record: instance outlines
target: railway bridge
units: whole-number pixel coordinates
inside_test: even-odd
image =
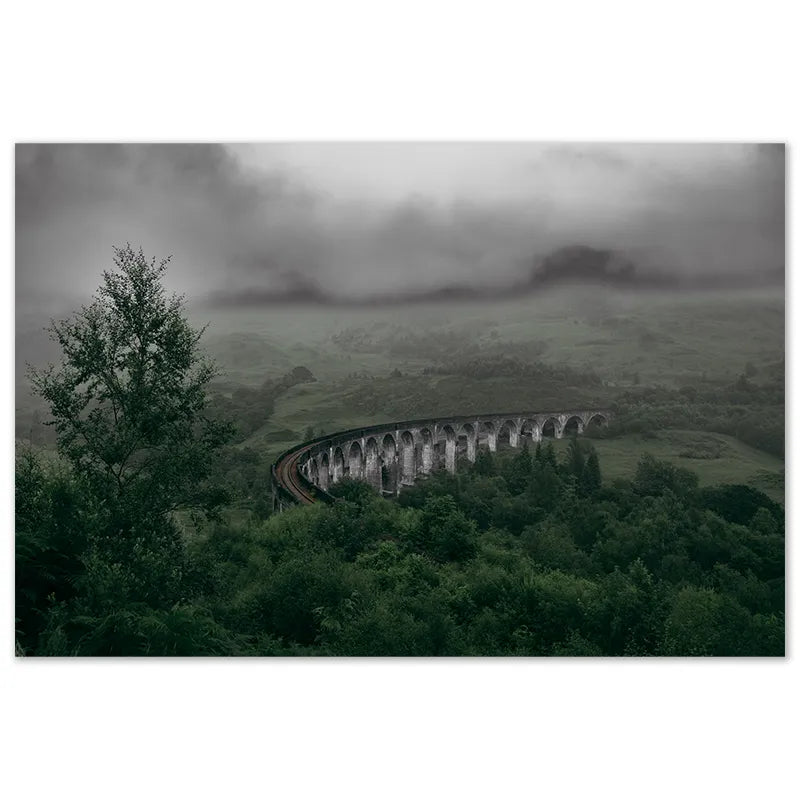
[[[535,443],[541,440],[581,434],[593,426],[605,426],[612,415],[608,410],[582,410],[554,412],[521,412],[432,418],[376,425],[322,436],[292,448],[281,455],[272,467],[273,499],[277,511],[290,504],[334,501],[327,488],[346,477],[364,480],[385,495],[397,495],[404,486],[412,485],[416,478],[440,467],[454,473],[459,457],[474,462],[479,447],[494,451],[501,447],[520,447],[524,442]]]

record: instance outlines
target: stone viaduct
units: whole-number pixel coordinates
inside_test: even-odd
[[[346,477],[364,480],[385,495],[397,495],[403,486],[413,485],[416,478],[440,467],[454,473],[459,457],[474,462],[479,446],[495,452],[499,447],[520,447],[524,441],[533,443],[546,439],[582,434],[589,426],[604,426],[612,416],[608,410],[574,410],[562,412],[537,412],[477,415],[435,418],[379,425],[323,436],[285,452],[272,467],[273,492],[276,509],[290,503],[333,500],[326,489]]]

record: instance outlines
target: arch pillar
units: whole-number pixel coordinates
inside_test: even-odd
[[[365,451],[365,479],[376,491],[380,492],[382,488],[381,463],[379,458],[378,445],[374,438],[370,438],[366,444]]]
[[[444,468],[451,473],[455,473],[456,467],[456,462],[458,438],[456,427],[450,422],[436,426],[436,439],[438,439],[441,446],[441,438],[444,437],[443,448],[443,454]]]
[[[455,473],[456,465],[456,439],[447,437],[445,444],[445,467],[448,472]]]
[[[476,462],[478,434],[479,427],[479,423],[477,420],[471,424],[473,432],[472,435],[467,434],[467,438],[466,459],[472,463]]]
[[[420,453],[419,473],[424,474],[429,474],[433,468],[434,460],[434,444],[433,433],[427,428],[420,431],[421,446]]]
[[[327,454],[323,453],[318,458],[318,473],[319,477],[318,482],[319,487],[323,490],[327,490],[330,482],[330,472],[329,459]]]
[[[339,446],[332,448],[331,460],[332,466],[332,481],[334,484],[339,482],[344,477],[345,463],[345,456],[343,448]]]
[[[413,485],[417,473],[417,469],[414,436],[411,431],[406,430],[399,433],[397,439],[399,451],[399,470],[398,493],[400,485]]]
[[[310,482],[316,486],[319,486],[320,480],[319,469],[317,461],[314,457],[310,457],[308,461],[308,474],[307,476]]]

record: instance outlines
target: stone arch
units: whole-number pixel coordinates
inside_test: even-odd
[[[373,436],[367,439],[365,447],[365,469],[364,476],[367,482],[378,491],[382,489],[381,472],[381,462],[378,442]]]
[[[390,432],[384,435],[381,444],[381,488],[383,492],[395,493],[397,490],[398,466],[397,451],[397,445],[394,437]]]
[[[319,465],[318,473],[319,477],[319,487],[324,490],[327,490],[330,482],[330,469],[328,453],[324,452],[318,457]]]
[[[448,424],[443,424],[439,429],[440,433],[443,434],[446,440],[455,440],[456,436],[456,432],[452,425]]]
[[[541,430],[541,438],[558,438],[559,428],[558,420],[554,417],[549,417],[543,422]]]
[[[498,446],[505,446],[516,447],[518,444],[518,431],[516,423],[512,420],[504,420],[500,426],[498,431],[497,440]]]
[[[527,419],[522,422],[520,430],[520,435],[523,441],[528,441],[528,443],[538,442],[541,438],[541,430],[535,420]]]
[[[344,477],[345,471],[345,467],[344,454],[342,448],[337,446],[334,451],[333,456],[333,470],[332,479],[333,483],[336,483]]]
[[[569,436],[578,435],[583,433],[583,421],[581,417],[577,415],[572,415],[565,421],[563,428],[563,436]]]
[[[497,449],[497,427],[493,421],[480,421],[478,429],[478,445],[486,444],[489,450],[493,452]]]
[[[409,485],[413,484],[416,475],[415,462],[415,446],[413,434],[409,430],[404,430],[400,435],[400,449],[399,462],[400,484]]]
[[[308,471],[307,476],[310,481],[315,485],[319,485],[319,468],[316,459],[310,457],[307,467]]]
[[[465,456],[468,461],[472,462],[476,461],[477,433],[476,427],[470,423],[464,423],[458,431],[456,443],[456,453],[457,457],[462,454]]]
[[[351,479],[358,480],[363,478],[363,472],[364,458],[362,448],[358,441],[353,441],[348,450],[347,473]]]
[[[434,442],[432,433],[430,429],[426,427],[421,429],[419,433],[420,437],[420,473],[427,474],[433,469]]]
[[[383,458],[386,460],[390,460],[396,458],[397,454],[397,446],[394,435],[390,433],[386,433],[383,437],[381,444]]]
[[[603,428],[608,425],[608,420],[606,416],[600,413],[596,413],[590,415],[585,425],[585,429],[588,431],[594,431]]]

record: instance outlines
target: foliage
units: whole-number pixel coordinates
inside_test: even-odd
[[[640,495],[661,495],[669,491],[680,496],[684,496],[696,489],[698,482],[696,474],[687,469],[658,461],[652,455],[644,454],[639,462],[633,483],[634,490]]]
[[[93,524],[93,514],[81,486],[64,470],[48,472],[30,450],[21,453],[16,462],[15,502],[16,522],[16,620],[17,640],[23,649],[34,647],[45,626],[49,611],[56,605],[76,597],[79,582],[86,571],[81,557],[87,546],[88,536]]]
[[[161,282],[169,259],[156,263],[128,246],[114,250],[116,271],[107,271],[93,303],[68,320],[53,322],[49,331],[64,355],[61,365],[31,371],[33,387],[48,404],[58,436],[58,452],[69,461],[76,475],[89,482],[93,493],[107,502],[120,526],[127,529],[144,510],[158,516],[182,506],[214,507],[223,499],[215,488],[204,483],[210,472],[211,455],[229,436],[229,425],[207,418],[205,389],[214,374],[214,367],[198,355],[198,343],[202,332],[191,329],[183,314],[183,298],[167,295]]]
[[[658,386],[638,387],[623,393],[615,402],[615,418],[602,435],[611,436],[619,434],[658,430],[675,426],[675,420],[681,420],[681,426],[688,429],[710,431],[733,436],[752,446],[779,457],[784,456],[785,420],[785,389],[783,365],[779,369],[771,370],[762,383],[752,383],[743,375],[733,383],[704,381],[674,389]]]
[[[333,505],[293,509],[260,522],[215,523],[207,535],[193,539],[188,550],[157,562],[142,551],[134,561],[101,559],[90,545],[69,567],[73,588],[65,592],[45,549],[24,551],[21,558],[25,587],[18,609],[19,640],[27,652],[41,654],[466,655],[618,656],[665,655],[782,655],[784,651],[784,524],[772,501],[760,493],[729,485],[698,491],[691,475],[645,456],[633,481],[584,490],[575,471],[597,457],[592,448],[581,442],[582,460],[572,448],[554,467],[544,447],[529,462],[527,484],[512,488],[505,476],[519,475],[520,453],[501,453],[455,475],[439,471],[400,494],[400,503],[379,497],[364,482],[344,481],[334,489],[340,499]],[[44,478],[40,468],[22,460],[19,484],[31,501],[20,504],[18,526],[26,542],[37,509],[63,495],[62,477]],[[163,590],[148,593],[145,575]],[[735,520],[714,512],[721,504]]]
[[[239,384],[235,385],[229,393],[217,392],[210,401],[210,415],[217,420],[235,420],[233,435],[234,441],[241,442],[245,440],[268,420],[273,411],[276,400],[293,387],[300,384],[317,381],[312,373],[305,366],[297,366],[277,379],[266,379],[256,388]],[[313,426],[306,431],[305,439],[314,438]]]
[[[230,432],[230,425],[206,416],[206,387],[215,369],[198,354],[201,331],[194,331],[185,319],[181,297],[168,297],[161,282],[168,261],[149,261],[129,246],[115,250],[116,272],[107,272],[93,303],[68,320],[51,324],[50,333],[62,350],[62,363],[31,372],[34,388],[48,404],[58,439],[58,458],[47,466],[31,452],[23,453],[17,463],[17,609],[18,643],[24,652],[96,652],[88,644],[99,625],[113,639],[132,614],[166,615],[192,595],[194,579],[174,513],[177,509],[213,512],[225,498],[224,489],[212,480],[215,454]],[[117,643],[112,652],[140,652],[131,639],[125,647]],[[200,620],[195,608],[186,613]]]

